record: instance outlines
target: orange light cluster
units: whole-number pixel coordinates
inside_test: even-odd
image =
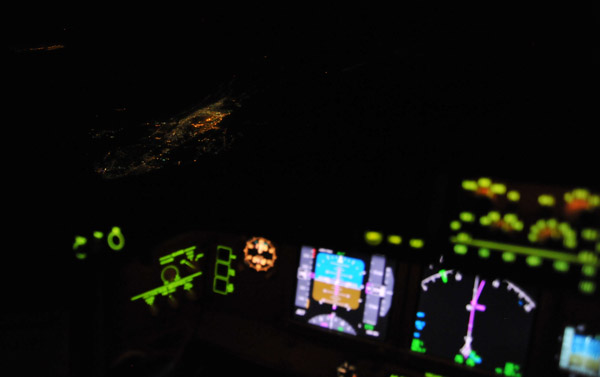
[[[276,259],[277,259],[276,250],[271,241],[261,237],[254,237],[246,243],[244,250],[244,261],[249,267],[257,271],[266,271],[274,267]]]

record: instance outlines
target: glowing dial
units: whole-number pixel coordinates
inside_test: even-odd
[[[277,258],[276,249],[270,241],[261,237],[254,237],[246,243],[244,250],[244,261],[249,267],[257,271],[266,271],[274,267]]]

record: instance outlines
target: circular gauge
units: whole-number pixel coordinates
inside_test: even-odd
[[[244,250],[244,261],[249,267],[257,271],[266,271],[274,267],[277,258],[276,249],[270,241],[261,237],[255,237],[248,241],[247,240]]]
[[[522,368],[527,351],[534,312],[536,304],[530,293],[509,280],[489,279],[478,276],[466,275],[454,270],[430,270],[423,279],[421,285],[422,290],[415,319],[411,351],[440,357],[464,366],[484,369],[501,374],[510,375],[507,371],[517,372]]]
[[[340,317],[336,316],[335,312],[328,314],[322,314],[311,318],[307,323],[335,331],[353,335],[357,335],[355,330],[347,321]]]

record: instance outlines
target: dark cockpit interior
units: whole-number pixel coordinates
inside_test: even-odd
[[[600,376],[600,194],[598,140],[594,127],[587,22],[569,23],[567,9],[555,13],[532,7],[452,6],[416,5],[374,10],[306,9],[273,13],[257,7],[246,12],[195,10],[149,16],[110,9],[72,17],[15,12],[6,33],[7,68],[5,215],[7,221],[0,351],[19,376],[137,376],[142,377],[229,376],[472,377]]]

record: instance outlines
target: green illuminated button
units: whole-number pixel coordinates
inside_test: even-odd
[[[376,246],[380,244],[383,240],[383,234],[379,232],[373,231],[367,231],[365,234],[365,242],[370,245],[372,246]]]
[[[98,231],[94,231],[93,234],[94,238],[98,239],[102,239],[104,236],[104,234],[102,232]]]
[[[529,266],[534,267],[538,267],[542,264],[542,260],[540,257],[536,256],[529,256],[526,258],[526,262]]]
[[[516,256],[514,253],[508,252],[503,252],[502,254],[502,258],[504,262],[511,263],[515,261],[516,260]]]
[[[470,180],[465,180],[463,181],[462,182],[462,187],[464,190],[471,191],[475,191],[478,187],[477,182]]]
[[[412,248],[419,249],[423,248],[424,246],[424,241],[421,239],[410,239],[409,244]]]
[[[464,222],[473,222],[475,218],[474,214],[470,212],[461,212],[459,215],[460,220]]]
[[[596,276],[597,271],[596,267],[589,265],[584,265],[582,268],[582,274],[589,277],[593,277]]]
[[[553,263],[553,265],[554,269],[559,272],[563,273],[568,271],[570,266],[568,262],[558,260]]]
[[[123,249],[125,244],[125,240],[121,230],[119,227],[113,227],[110,233],[108,234],[107,239],[108,246],[113,250],[115,251],[119,251]]]
[[[456,231],[460,230],[461,226],[462,226],[460,221],[455,220],[450,223],[450,229]]]
[[[477,183],[479,187],[488,188],[490,187],[492,183],[491,179],[490,179],[486,177],[481,177],[477,182]]]
[[[517,191],[512,190],[514,191],[508,191],[507,196],[508,200],[513,201],[511,202],[516,202],[520,200],[520,193]]]
[[[389,235],[387,238],[388,243],[391,244],[396,245],[400,245],[402,241],[402,240],[401,236],[397,235]]]
[[[555,205],[555,198],[551,195],[545,194],[538,196],[538,203],[542,206],[551,207]]]
[[[579,291],[585,294],[592,294],[594,293],[596,289],[596,285],[595,282],[591,281],[581,281],[579,285]]]
[[[503,195],[505,194],[507,189],[505,185],[500,183],[495,183],[491,185],[491,188],[490,188],[493,193],[499,195]]]
[[[490,250],[486,248],[480,248],[478,251],[479,258],[480,257],[486,259],[490,257]]]
[[[457,244],[454,247],[454,251],[455,253],[460,255],[464,255],[467,253],[468,249],[467,245]]]

